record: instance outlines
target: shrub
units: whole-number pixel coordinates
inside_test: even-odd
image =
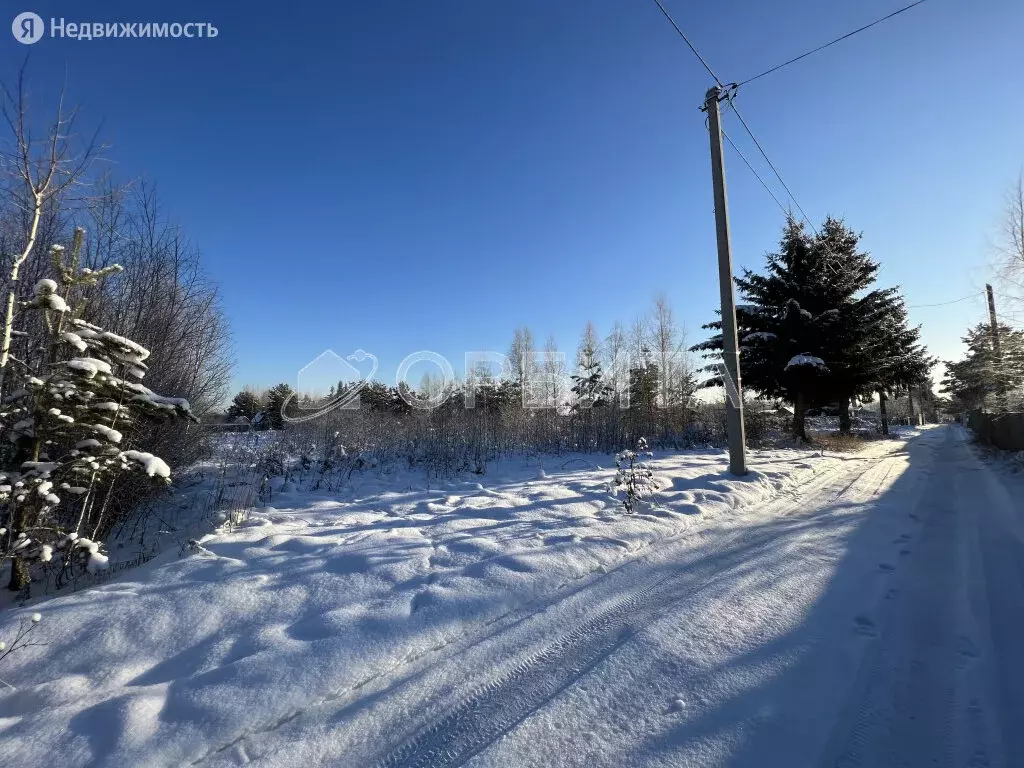
[[[659,488],[652,474],[654,473],[641,458],[645,456],[649,457],[653,455],[648,449],[646,439],[642,437],[638,439],[636,451],[628,450],[619,453],[616,457],[617,474],[615,480],[615,486],[624,488],[625,494],[623,505],[627,513],[633,513],[640,502]]]

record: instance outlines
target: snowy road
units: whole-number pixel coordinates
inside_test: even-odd
[[[930,482],[914,513],[922,523],[915,544],[908,544],[907,568],[895,582],[897,592],[885,617],[880,639],[865,654],[850,702],[834,732],[827,765],[960,766],[1024,766],[1024,659],[1021,642],[1024,618],[1024,503],[1018,482],[1016,495],[973,454],[962,431],[950,429],[934,457]]]
[[[531,613],[494,623],[485,633],[416,661],[342,699],[320,703],[208,757],[201,764],[440,766],[1024,766],[1024,655],[1019,651],[1024,622],[1024,482],[988,467],[965,441],[965,433],[953,427],[930,430],[906,444],[882,444],[847,460],[843,469],[821,474],[779,501],[682,539],[663,542],[641,557]]]

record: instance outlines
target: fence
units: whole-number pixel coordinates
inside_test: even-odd
[[[1024,450],[1024,413],[989,414],[976,411],[969,415],[968,424],[974,431],[978,438],[995,446],[1002,449],[1015,451]]]

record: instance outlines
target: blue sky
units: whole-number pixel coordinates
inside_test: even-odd
[[[167,211],[202,248],[208,270],[221,286],[235,335],[238,385],[294,381],[297,370],[328,348],[344,354],[361,347],[380,357],[380,378],[389,379],[405,354],[429,348],[459,363],[465,350],[507,349],[514,327],[528,324],[540,342],[550,333],[570,355],[588,318],[605,334],[616,318],[628,323],[664,291],[695,343],[718,303],[707,133],[697,110],[710,79],[650,0],[397,1],[314,3],[78,3],[45,1],[30,10],[72,21],[211,21],[220,31],[215,40],[43,40],[31,47],[30,73],[37,94],[52,93],[64,76],[86,122],[102,121],[119,176],[154,180]],[[1005,190],[1024,163],[1023,6],[1018,0],[932,0],[884,24],[742,89],[737,104],[808,214],[817,222],[831,212],[864,232],[864,244],[883,265],[882,283],[902,285],[910,305],[944,302],[982,289]],[[903,5],[901,0],[682,3],[665,3],[724,81],[740,80]],[[756,268],[778,239],[782,214],[734,153],[726,152],[735,263]],[[958,337],[984,310],[982,299],[912,311],[934,353],[959,355]],[[29,49],[8,38],[2,49],[3,75],[9,78]],[[724,124],[750,159],[757,154],[730,114]]]

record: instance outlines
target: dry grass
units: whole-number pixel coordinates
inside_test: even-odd
[[[890,438],[877,432],[858,432],[847,434],[830,431],[813,432],[808,430],[808,436],[812,445],[832,452],[856,452],[865,448],[868,443]]]

